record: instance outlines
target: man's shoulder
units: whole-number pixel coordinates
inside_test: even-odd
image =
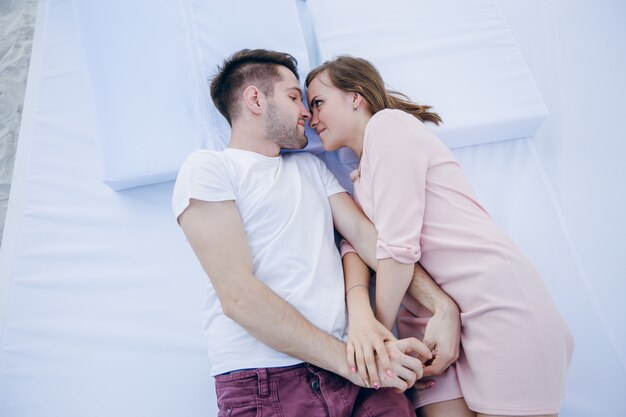
[[[196,181],[207,180],[210,178],[223,178],[232,176],[228,162],[223,151],[218,151],[198,149],[189,154],[181,166],[178,174],[177,181]]]
[[[223,160],[224,156],[225,156],[223,151],[219,151],[203,149],[198,149],[193,151],[187,156],[186,161],[197,162],[209,161],[216,160]]]

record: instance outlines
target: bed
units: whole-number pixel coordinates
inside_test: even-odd
[[[268,4],[245,0],[226,7],[221,2],[193,0],[89,2],[85,0],[40,0],[22,127],[0,261],[0,416],[213,416],[217,414],[201,314],[207,279],[171,213],[170,198],[176,173],[185,156],[195,148],[221,149],[227,144],[228,126],[209,101],[206,81],[222,58],[242,47],[263,47],[291,52],[298,60],[302,76],[319,62],[342,52],[370,58],[395,88],[436,107],[447,122],[436,132],[450,145],[489,212],[535,263],[577,340],[562,417],[624,415],[626,375],[620,348],[571,242],[560,208],[532,140],[549,113],[496,0],[447,1],[390,1],[383,11],[375,2],[281,0]],[[325,154],[314,136],[307,150],[322,157],[345,185],[355,157],[345,152]],[[595,385],[590,374],[609,382]],[[255,32],[244,29],[255,23]]]

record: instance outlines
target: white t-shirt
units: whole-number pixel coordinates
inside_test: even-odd
[[[173,194],[173,209],[177,218],[188,206],[190,198],[208,201],[221,201],[234,200],[240,212],[248,239],[255,276],[297,309],[314,325],[344,341],[347,323],[341,260],[335,245],[331,210],[328,200],[330,195],[344,191],[333,175],[319,159],[309,153],[297,153],[274,157],[269,157],[252,152],[228,148],[222,152],[199,150],[192,153],[180,169]],[[240,369],[285,366],[296,364],[302,361],[272,349],[256,339],[234,321],[225,316],[214,288],[210,284],[205,310],[206,315],[205,330],[208,336],[213,375]]]

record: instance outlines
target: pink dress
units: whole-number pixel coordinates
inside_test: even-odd
[[[414,406],[418,406],[463,397],[473,411],[496,415],[547,414],[557,413],[565,393],[566,376],[573,349],[573,339],[535,268],[492,219],[477,200],[459,165],[445,145],[419,120],[403,111],[387,109],[376,113],[367,125],[359,171],[354,186],[355,199],[378,230],[377,259],[393,258],[402,263],[420,262],[442,289],[456,301],[461,311],[462,332],[461,341],[462,350],[459,360],[438,378],[433,388],[415,393]],[[415,336],[421,339],[430,313],[415,300],[407,296],[403,302],[405,309],[398,318],[399,337]]]

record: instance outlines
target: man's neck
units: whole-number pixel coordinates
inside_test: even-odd
[[[280,152],[280,147],[276,144],[267,139],[264,135],[264,129],[246,128],[237,125],[233,127],[228,146],[228,148],[238,149],[258,153],[265,156],[272,157],[278,156]]]

